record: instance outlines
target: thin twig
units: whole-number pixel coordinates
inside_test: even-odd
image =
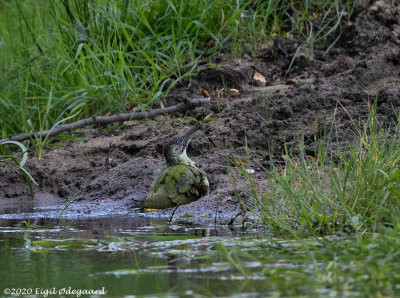
[[[181,205],[177,205],[175,209],[173,211],[168,222],[168,225],[171,225],[172,220],[174,215],[176,211],[179,207]]]
[[[209,102],[210,98],[200,97],[202,98],[185,98],[185,101],[176,105],[164,108],[154,109],[148,111],[140,112],[121,113],[108,116],[94,116],[71,123],[60,125],[51,130],[40,132],[36,132],[21,134],[0,140],[0,144],[7,141],[23,141],[34,137],[38,137],[42,138],[54,136],[66,131],[70,131],[76,129],[90,125],[97,124],[107,124],[122,121],[136,120],[149,119],[165,113],[172,113],[184,111],[198,105],[204,104]]]

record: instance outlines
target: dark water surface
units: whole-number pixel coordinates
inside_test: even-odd
[[[165,219],[138,218],[127,215],[115,217],[89,218],[60,221],[54,218],[38,218],[22,225],[20,219],[0,219],[0,264],[1,268],[0,286],[2,293],[6,289],[35,292],[44,294],[65,293],[69,290],[89,290],[104,289],[108,296],[135,295],[169,296],[195,296],[199,294],[209,296],[222,296],[238,294],[253,296],[262,296],[271,290],[263,275],[244,276],[230,264],[216,255],[216,247],[220,241],[226,241],[228,245],[233,245],[240,240],[240,234],[225,227],[184,227],[167,225]],[[248,265],[258,267],[258,263]]]
[[[166,297],[258,297],[275,296],[330,297],[335,296],[357,297],[374,296],[391,297],[400,295],[400,277],[398,273],[399,256],[398,251],[398,235],[395,229],[384,238],[358,237],[354,235],[337,235],[297,239],[272,237],[260,228],[255,229],[249,224],[246,231],[239,227],[233,229],[226,226],[177,224],[169,225],[166,218],[149,218],[142,214],[132,212],[126,215],[81,217],[62,219],[54,217],[43,218],[36,214],[25,220],[23,214],[0,215],[0,295],[11,296],[15,294],[37,294],[41,297],[80,297],[84,293],[97,290],[101,291],[95,297],[107,296],[118,297],[125,296]]]

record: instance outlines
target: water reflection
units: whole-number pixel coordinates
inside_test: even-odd
[[[0,233],[0,263],[1,269],[0,288],[37,288],[46,289],[53,288],[60,289],[68,287],[75,289],[101,289],[103,286],[109,295],[161,295],[194,296],[198,294],[210,296],[231,294],[249,291],[261,293],[265,291],[266,287],[262,280],[248,279],[239,284],[233,276],[233,268],[227,263],[219,263],[206,257],[212,252],[215,245],[220,239],[214,235],[221,234],[232,236],[236,233],[225,227],[214,228],[173,226],[166,225],[166,219],[150,219],[125,216],[106,218],[78,219],[62,221],[55,219],[36,219],[29,223],[28,227],[22,227],[19,220],[0,220],[0,224],[3,228]],[[73,241],[82,242],[81,246],[72,246]]]

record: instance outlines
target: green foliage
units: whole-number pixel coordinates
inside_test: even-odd
[[[245,9],[241,15],[238,33],[238,37],[233,44],[233,53],[241,53],[246,52],[253,56],[257,54],[258,49],[270,43],[272,38],[279,36],[290,39],[294,37],[299,37],[303,42],[295,54],[288,70],[289,71],[295,59],[301,50],[305,51],[309,56],[313,57],[314,45],[319,42],[326,40],[334,35],[335,37],[327,51],[334,45],[340,36],[342,18],[345,11],[350,19],[354,3],[347,1],[343,4],[341,0],[331,1],[309,0],[309,1],[275,0],[263,1],[259,1],[252,1]]]
[[[265,190],[260,189],[252,179],[251,175],[238,165],[238,169],[249,183],[247,191],[257,202],[257,209],[262,210],[260,215],[265,226],[280,233],[285,232],[295,236],[330,234],[338,231],[355,232],[361,233],[375,230],[381,227],[395,225],[400,214],[400,175],[399,171],[400,161],[400,124],[395,128],[380,128],[376,121],[375,113],[376,105],[370,108],[370,115],[363,128],[355,138],[357,141],[345,153],[337,152],[332,157],[332,152],[328,151],[324,142],[320,140],[320,146],[315,157],[306,156],[303,152],[298,156],[293,156],[288,152],[284,153],[286,164],[283,169],[273,168],[268,174]]]
[[[0,60],[0,108],[1,128],[3,137],[22,132],[41,131],[51,128],[56,122],[76,114],[81,118],[94,114],[116,113],[126,109],[125,105],[137,105],[142,108],[150,107],[154,103],[160,101],[176,83],[183,78],[196,74],[201,68],[197,66],[197,61],[218,51],[237,30],[237,20],[241,9],[238,2],[197,0],[193,1],[172,0],[92,1],[20,1],[11,2],[0,2],[0,49],[2,53]],[[125,90],[132,90],[125,103],[122,99]]]
[[[318,11],[317,15],[312,7],[313,5],[307,1],[304,2],[305,7],[301,10],[302,14],[294,14],[294,18],[291,20],[297,25],[293,28],[298,31],[297,34],[303,37],[303,42],[297,49],[292,59],[286,74],[287,75],[299,53],[303,50],[307,55],[313,58],[314,54],[314,45],[319,42],[327,40],[332,34],[338,32],[335,39],[331,43],[325,51],[326,54],[329,51],[339,39],[341,35],[341,30],[342,20],[345,10],[349,8],[349,1],[346,8],[339,0],[334,1],[328,1],[321,3],[322,7]]]
[[[249,243],[245,246],[240,242],[233,248],[223,244],[217,245],[218,255],[222,262],[228,262],[240,274],[244,275],[248,278],[263,276],[266,281],[273,289],[276,296],[323,296],[329,294],[329,296],[338,296],[387,297],[398,296],[400,290],[397,286],[400,276],[396,269],[400,259],[400,254],[397,248],[400,244],[399,225],[392,229],[385,229],[375,238],[366,235],[362,238],[339,236],[327,239],[268,240],[258,243]],[[249,269],[249,265],[253,265],[256,269]]]
[[[351,6],[348,2],[311,0],[303,2],[288,0],[253,1],[161,0],[80,1],[68,0],[17,1],[0,1],[0,107],[0,127],[2,138],[19,133],[48,130],[58,122],[78,113],[78,118],[120,112],[133,105],[143,110],[157,103],[162,104],[165,95],[183,78],[195,75],[203,68],[197,64],[200,59],[209,58],[215,53],[222,50],[232,53],[249,53],[254,56],[258,49],[278,34],[290,39],[294,34],[306,40],[300,49],[308,49],[311,56],[314,43],[326,38],[339,30],[342,13],[345,9],[350,16]],[[125,101],[122,96],[127,90],[131,91]]]

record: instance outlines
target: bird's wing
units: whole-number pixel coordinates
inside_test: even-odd
[[[204,195],[208,193],[208,182],[204,172],[192,167],[186,166],[186,168],[176,180],[175,182],[174,193],[170,193],[170,197],[172,201],[176,204],[187,204],[191,202],[195,201]],[[206,187],[203,182],[204,178],[207,182]]]
[[[166,168],[160,175],[151,189],[149,195],[144,202],[145,207],[150,208],[168,208],[176,205],[187,204],[196,200],[208,193],[209,188],[207,179],[204,171],[185,165],[177,165]]]
[[[166,180],[168,176],[168,172],[166,168],[165,170],[161,172],[161,173],[153,183],[150,189],[149,195],[146,198],[143,203],[145,208],[151,208],[162,209],[166,208],[173,207],[175,204],[170,200],[168,192],[165,190]]]
[[[172,200],[176,197],[187,192],[194,183],[195,177],[189,166],[185,165],[176,165],[169,168],[171,169],[168,174],[165,178],[166,191]]]

